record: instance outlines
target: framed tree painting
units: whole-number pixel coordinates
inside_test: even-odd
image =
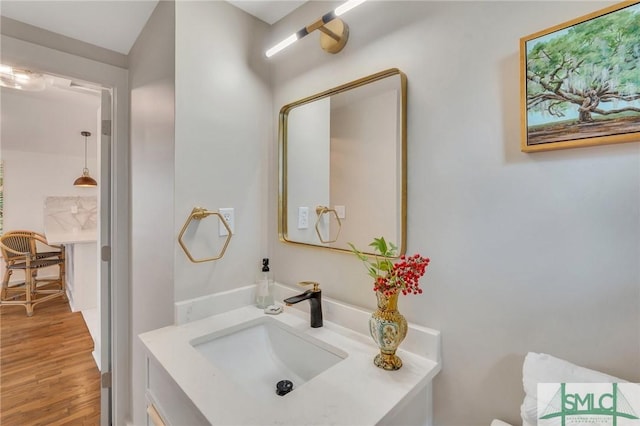
[[[520,42],[521,76],[521,149],[525,152],[530,152],[624,142],[640,141],[640,1],[627,1],[522,38]]]

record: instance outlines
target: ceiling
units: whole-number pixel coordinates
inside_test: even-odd
[[[28,92],[5,88],[0,89],[1,100],[2,148],[31,152],[43,152],[64,155],[81,155],[82,139],[78,133],[82,130],[90,130],[95,133],[97,111],[100,103],[100,93],[74,86],[70,80],[48,76],[47,90],[39,92]],[[56,33],[124,54],[128,54],[159,0],[34,0],[0,0],[0,15]],[[273,24],[308,0],[226,0],[231,4],[269,24]]]
[[[158,0],[138,1],[32,1],[1,0],[0,5],[0,14],[6,17],[108,49],[124,54],[128,53],[143,28],[156,5]]]
[[[1,0],[0,5],[0,14],[6,17],[127,55],[159,0],[113,0],[109,1],[97,0],[39,0],[35,1],[17,0]],[[307,1],[305,0],[228,0],[229,3],[247,12],[269,24],[273,24]]]
[[[225,0],[229,3],[239,8],[265,22],[271,25],[278,21],[308,1],[306,0],[282,0],[278,1],[266,0]]]

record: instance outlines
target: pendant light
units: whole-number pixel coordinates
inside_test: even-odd
[[[91,136],[91,133],[87,131],[82,131],[81,134],[85,139],[85,147],[84,154],[85,152],[84,166],[83,171],[81,176],[75,180],[73,185],[77,187],[96,187],[98,182],[89,175],[89,170],[87,167],[87,137]]]

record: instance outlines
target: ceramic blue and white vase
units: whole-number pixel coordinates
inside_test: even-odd
[[[387,370],[399,370],[402,366],[402,360],[395,354],[398,347],[407,335],[407,322],[403,315],[397,311],[398,294],[396,293],[386,297],[383,292],[376,292],[378,309],[372,313],[369,323],[370,327],[370,334],[380,349],[380,353],[375,356],[374,363],[377,367]]]

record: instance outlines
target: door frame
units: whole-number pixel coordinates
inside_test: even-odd
[[[113,424],[126,424],[130,417],[130,344],[129,340],[130,306],[129,296],[130,280],[129,250],[130,244],[129,195],[130,191],[129,166],[129,108],[128,71],[122,68],[28,42],[4,35],[0,35],[0,62],[7,65],[19,65],[37,71],[64,76],[97,84],[111,91],[112,99],[111,145],[109,150],[110,158],[110,185],[100,185],[100,198],[107,197],[111,204],[109,214],[101,220],[101,226],[109,226],[108,232],[110,247],[101,249],[104,259],[107,254],[110,260],[101,262],[101,269],[106,267],[111,281],[100,284],[107,287],[110,296],[109,325],[111,332],[110,346],[111,382],[110,420],[102,418],[102,426]]]

